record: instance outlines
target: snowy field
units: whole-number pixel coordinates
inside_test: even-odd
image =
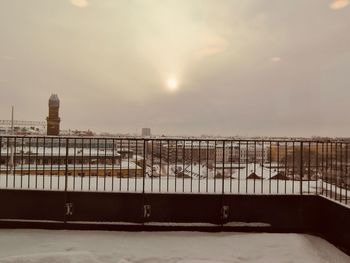
[[[31,230],[0,230],[0,263],[115,263],[242,263],[247,262],[270,263],[319,263],[334,262],[341,263],[350,262],[350,258],[331,244],[324,240],[314,236],[298,234],[234,233],[210,233],[188,232],[139,232],[135,233],[127,232],[77,231]]]

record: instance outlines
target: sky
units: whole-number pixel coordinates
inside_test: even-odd
[[[10,119],[11,105],[15,105],[15,120],[45,120],[48,113],[48,99],[52,93],[58,94],[61,102],[60,113],[62,129],[77,129],[116,133],[140,133],[142,127],[150,127],[154,134],[176,135],[271,136],[349,136],[350,126],[348,119],[350,112],[350,5],[348,0],[176,0],[0,0],[0,119]]]

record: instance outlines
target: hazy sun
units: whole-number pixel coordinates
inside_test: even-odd
[[[166,83],[167,89],[170,91],[176,91],[178,88],[178,82],[176,78],[169,78]]]

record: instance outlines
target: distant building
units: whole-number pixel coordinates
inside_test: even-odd
[[[255,162],[258,163],[270,162],[268,145],[262,145],[259,143],[253,144],[249,144],[233,142],[226,142],[224,145],[222,142],[208,141],[193,141],[177,140],[169,141],[166,140],[162,141],[148,141],[148,152],[151,153],[153,152],[155,156],[160,157],[170,162],[195,161],[199,161],[219,163],[230,163],[230,162],[243,164],[248,162],[251,163]]]
[[[142,128],[142,135],[141,133],[142,137],[150,137],[151,135],[151,129],[149,128]]]
[[[58,146],[54,145],[52,141],[48,140],[42,145],[42,141],[37,143],[32,139],[30,146],[23,146],[24,144],[28,145],[29,136],[26,140],[22,141],[22,145],[18,144],[14,149],[14,164],[13,171],[10,170],[11,156],[8,149],[9,145],[0,145],[0,174],[9,174],[10,172],[16,175],[64,176],[107,176],[130,177],[141,177],[143,174],[143,159],[139,156],[134,157],[132,153],[124,149],[91,148],[79,147],[84,145],[80,145],[69,146],[68,150],[66,145],[62,146],[57,139],[52,139],[58,141]]]
[[[56,94],[52,94],[49,99],[49,114],[47,118],[47,135],[59,135],[60,127],[59,107],[60,103],[58,96]]]

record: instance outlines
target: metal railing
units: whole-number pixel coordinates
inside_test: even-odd
[[[349,143],[335,140],[322,141],[310,140],[243,140],[221,139],[185,139],[163,138],[78,137],[18,136],[0,136],[0,188],[7,189],[55,190],[64,191],[91,191],[159,193],[201,193],[224,194],[310,194],[323,195],[348,205],[350,189],[349,162]]]

